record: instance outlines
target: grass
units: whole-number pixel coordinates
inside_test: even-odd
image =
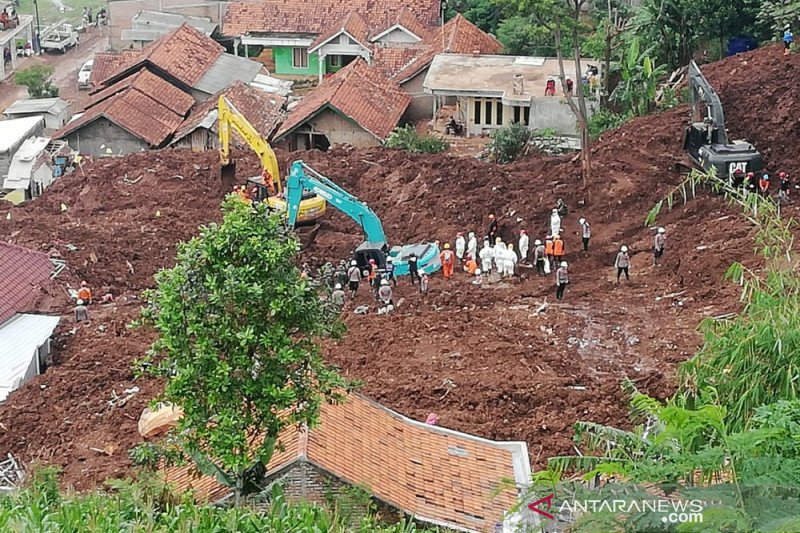
[[[95,14],[104,3],[98,0],[61,0],[66,9],[63,13],[54,0],[38,0],[40,23],[42,29],[50,25],[66,19],[66,21],[75,25],[80,25],[82,20],[83,7],[92,7]],[[34,3],[33,0],[20,0],[20,4],[17,13],[35,15]],[[37,25],[34,18],[34,26]]]

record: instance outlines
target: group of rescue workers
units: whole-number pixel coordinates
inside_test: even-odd
[[[731,184],[734,189],[742,189],[748,193],[756,193],[766,197],[771,196],[770,187],[771,183],[771,179],[769,174],[766,170],[761,172],[759,177],[753,172],[746,173],[738,168],[733,174],[731,178]],[[778,200],[780,204],[790,203],[790,196],[791,182],[786,172],[780,172],[778,175],[779,180],[778,189]]]

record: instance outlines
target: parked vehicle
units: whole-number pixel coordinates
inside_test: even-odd
[[[64,53],[70,48],[78,44],[78,33],[71,24],[63,23],[44,33],[41,43],[42,50],[52,50]]]
[[[77,75],[78,87],[80,89],[85,89],[89,88],[90,84],[89,80],[91,75],[93,64],[93,59],[89,59],[89,60],[85,62],[79,71]]]

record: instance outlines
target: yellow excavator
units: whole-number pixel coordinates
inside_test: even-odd
[[[257,194],[253,200],[266,201],[273,208],[286,214],[287,206],[277,158],[269,144],[225,96],[220,96],[218,102],[218,129],[221,176],[223,183],[233,183],[236,172],[236,163],[230,158],[230,144],[231,130],[235,130],[258,156],[262,166],[262,176],[248,179],[248,184],[256,188]],[[299,206],[298,223],[313,223],[325,213],[327,204],[324,198],[312,192],[305,192]]]

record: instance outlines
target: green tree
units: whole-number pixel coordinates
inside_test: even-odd
[[[343,327],[334,308],[320,297],[318,282],[302,277],[295,264],[299,243],[287,230],[279,214],[270,213],[264,203],[251,207],[229,196],[223,204],[223,222],[201,227],[199,236],[178,246],[176,266],[156,274],[157,288],[144,292],[147,306],[142,313],[143,322],[154,326],[159,335],[147,356],[148,371],[167,379],[162,399],[182,407],[184,414],[175,431],[180,445],[204,473],[212,474],[236,491],[237,503],[243,495],[258,490],[281,429],[291,424],[315,425],[322,401],[338,401],[347,382],[322,361],[317,338],[342,334]]]
[[[58,88],[51,83],[50,79],[54,71],[54,67],[46,64],[35,64],[27,68],[17,72],[14,79],[16,84],[26,86],[29,94],[31,98],[41,98],[54,97],[58,95]]]
[[[529,18],[519,15],[514,15],[501,21],[497,29],[497,38],[503,44],[505,53],[513,55],[546,56],[551,56],[555,53],[552,37],[552,31],[545,27],[537,24],[532,24]]]
[[[666,73],[667,69],[666,65],[656,65],[649,49],[644,51],[640,51],[640,42],[638,38],[632,38],[627,53],[621,64],[621,80],[611,95],[611,99],[619,103],[627,114],[643,115],[654,110],[656,106],[655,99],[659,81]]]
[[[437,135],[420,135],[412,125],[407,125],[403,127],[396,128],[387,138],[384,142],[384,146],[389,148],[405,150],[411,153],[439,153],[449,148],[449,143],[443,138]]]
[[[480,28],[484,32],[495,34],[497,33],[499,23],[504,19],[504,12],[494,0],[456,0],[452,2],[447,2],[446,19],[451,19],[458,13],[462,14],[465,18]]]
[[[521,155],[531,139],[531,132],[525,124],[518,123],[514,123],[510,125],[496,130],[492,134],[491,141],[489,145],[489,149],[495,161],[502,164],[512,162]]]

